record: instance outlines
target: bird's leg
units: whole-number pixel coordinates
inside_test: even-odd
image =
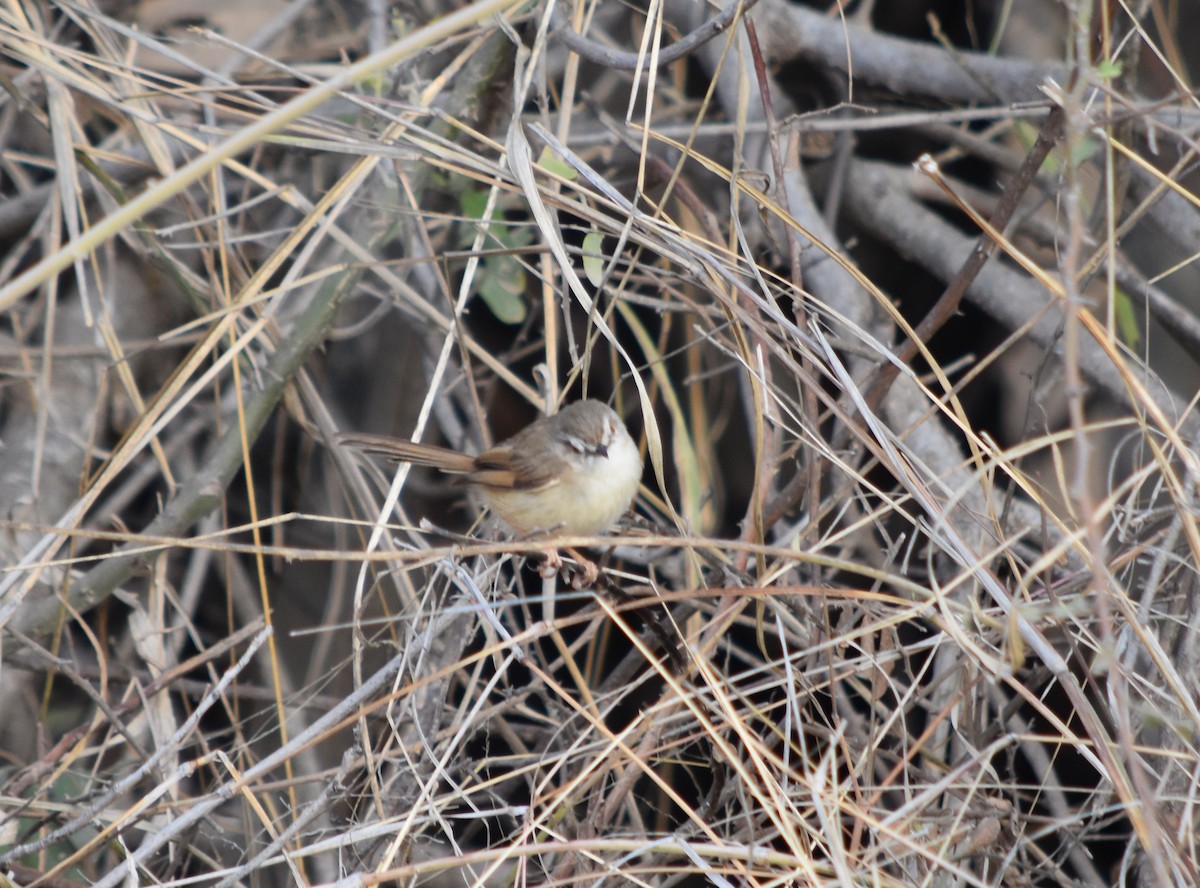
[[[544,579],[548,579],[556,575],[562,569],[563,563],[562,559],[557,550],[550,549],[543,552],[541,560],[537,567],[538,574]]]
[[[583,556],[578,550],[569,547],[565,550],[575,559],[578,570],[567,580],[571,588],[577,591],[595,586],[601,574],[600,569],[596,563]]]
[[[566,573],[566,582],[575,592],[594,586],[601,575],[600,569],[597,564],[582,555],[578,550],[569,547],[564,550],[575,562],[574,568],[569,573],[563,572],[564,560],[557,550],[544,550],[537,568],[538,573],[544,580],[561,572]]]

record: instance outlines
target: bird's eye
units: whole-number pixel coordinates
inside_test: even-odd
[[[594,443],[587,442],[575,436],[566,436],[562,440],[571,450],[583,456],[608,458],[608,447],[611,442],[611,437],[607,435],[602,441]]]

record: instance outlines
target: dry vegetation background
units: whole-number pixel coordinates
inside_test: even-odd
[[[1197,175],[1197,5],[1179,0],[791,3],[597,2],[266,0],[206,4],[15,0],[0,7],[0,530],[0,885],[221,885],[1197,885],[1200,522],[1197,518]],[[586,395],[618,407],[648,458],[635,514],[591,553],[605,568],[601,589],[579,592],[529,569],[532,546],[480,524],[465,494],[422,472],[386,473],[334,443],[339,430],[378,431],[477,449],[517,431],[547,403]]]

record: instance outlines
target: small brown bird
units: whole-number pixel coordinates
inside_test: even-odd
[[[361,434],[340,435],[339,440],[366,453],[382,456],[394,461],[432,467],[446,474],[457,475],[477,489],[484,504],[517,534],[526,535],[541,531],[564,536],[588,536],[606,533],[628,508],[641,480],[643,464],[637,447],[617,413],[597,400],[583,400],[563,407],[557,414],[540,418],[508,440],[474,457],[451,449],[384,436]]]

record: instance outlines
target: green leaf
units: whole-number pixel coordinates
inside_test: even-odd
[[[543,148],[538,160],[538,166],[559,177],[568,180],[574,180],[577,176],[575,170],[563,161],[548,146]]]
[[[503,323],[513,325],[523,323],[527,316],[528,310],[524,297],[526,274],[523,266],[512,256],[492,255],[484,259],[478,272],[478,294],[495,317]]]
[[[476,220],[483,220],[486,211],[489,195],[489,191],[476,189],[464,191],[459,198],[460,206],[465,217]]]
[[[1093,158],[1100,151],[1100,144],[1096,139],[1090,136],[1085,136],[1076,140],[1072,152],[1074,161],[1077,166],[1085,163]]]
[[[1117,327],[1117,334],[1121,341],[1132,350],[1136,351],[1140,345],[1141,333],[1136,308],[1133,301],[1125,291],[1118,287],[1113,295],[1114,303],[1114,314]]]
[[[527,246],[534,241],[534,231],[531,227],[525,226],[511,226],[501,230],[494,232],[499,240],[507,246],[512,247],[520,247]]]
[[[586,277],[593,286],[600,286],[603,278],[603,274],[606,258],[602,253],[603,235],[595,230],[585,236],[582,247],[583,259],[583,267]]]
[[[1072,148],[1074,163],[1080,165],[1091,159],[1099,150],[1099,144],[1097,140],[1089,135],[1075,140]],[[1025,150],[1031,149],[1037,138],[1039,129],[1023,121],[1018,121],[1013,128],[1014,135]],[[1060,146],[1049,153],[1042,166],[1042,172],[1057,173],[1062,167],[1062,150]]]
[[[1026,121],[1022,120],[1016,120],[1013,126],[1013,133],[1021,145],[1023,149],[1027,151],[1032,148],[1036,140],[1039,129]]]

